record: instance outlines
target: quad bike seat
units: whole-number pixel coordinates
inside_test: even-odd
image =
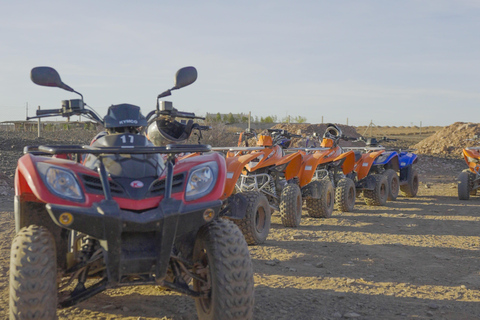
[[[271,146],[273,145],[273,141],[271,136],[265,135],[259,135],[257,141],[257,146]]]

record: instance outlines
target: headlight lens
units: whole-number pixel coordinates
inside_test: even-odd
[[[468,162],[478,163],[480,161],[478,159],[467,156]]]
[[[382,163],[387,160],[387,159],[389,155],[387,154],[384,154],[380,155],[377,159],[376,157],[375,163]]]
[[[63,198],[76,201],[83,200],[83,193],[73,173],[68,170],[53,166],[43,163],[39,163],[37,167],[38,167],[39,171],[43,176],[46,184],[50,191]]]
[[[258,165],[261,160],[263,159],[264,155],[265,154],[263,154],[259,155],[259,156],[248,163],[247,166],[251,169]],[[268,160],[268,157],[267,158]]]
[[[289,163],[290,162],[280,165],[274,166],[273,169],[279,172],[281,172],[285,171],[286,168]]]
[[[217,179],[218,173],[218,166],[216,162],[208,162],[203,164],[192,169],[187,182],[185,200],[190,201],[198,199],[210,193],[214,186]]]

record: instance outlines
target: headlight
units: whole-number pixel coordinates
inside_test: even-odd
[[[286,163],[285,163],[281,165],[274,166],[272,169],[276,171],[281,172],[285,171],[285,170],[287,166],[290,162]]]
[[[342,165],[346,158],[342,158],[344,159],[337,160],[333,162],[332,163],[333,166],[338,167]]]
[[[247,165],[251,170],[253,168],[263,159],[264,155],[265,154],[262,154],[260,155],[256,158],[249,162]],[[268,160],[268,157],[267,158]]]
[[[376,157],[375,163],[382,163],[387,160],[387,159],[389,155],[387,154],[384,154],[380,155],[377,159]]]
[[[49,165],[45,163],[38,163],[37,166],[39,170],[43,177],[43,179],[50,191],[61,197],[69,200],[78,201],[83,200],[83,193],[74,175],[71,171],[58,167]]]
[[[217,179],[218,173],[218,166],[216,162],[215,161],[204,163],[192,169],[187,182],[185,200],[190,201],[198,199],[210,193],[214,186]]]
[[[468,163],[469,162],[477,163],[480,161],[478,159],[467,156]]]

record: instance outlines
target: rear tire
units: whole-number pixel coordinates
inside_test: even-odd
[[[400,188],[403,194],[407,197],[414,197],[417,195],[419,186],[419,179],[417,171],[413,168],[412,168],[409,176],[407,180],[407,184],[401,186]]]
[[[388,184],[386,176],[382,174],[376,174],[372,176],[374,176],[375,182],[375,188],[372,190],[364,190],[364,199],[366,204],[370,206],[382,206],[386,204],[388,196]]]
[[[302,206],[302,200],[301,191],[298,185],[294,184],[287,184],[282,191],[281,196],[281,200],[279,208],[281,219],[283,226],[288,227],[297,227],[301,224]]]
[[[205,280],[203,281],[193,278],[193,287],[195,291],[206,294],[206,296],[195,298],[198,319],[203,320],[226,319],[252,319],[254,304],[254,283],[252,265],[248,247],[244,237],[237,226],[229,220],[219,219],[204,226],[199,230],[196,240],[193,254],[194,268],[193,272]]]
[[[232,220],[240,229],[243,234],[248,245],[256,245],[265,242],[270,230],[271,222],[271,210],[267,198],[262,193],[255,191],[250,191],[242,193],[247,200],[247,206],[245,216],[243,219],[239,220],[238,219]]]
[[[45,227],[40,227],[35,225],[31,225],[21,229],[13,239],[11,250],[10,267],[10,285],[9,283],[10,297],[9,303],[10,309],[10,319],[56,319],[57,303],[57,271],[55,242],[53,236]]]
[[[342,212],[349,212],[353,211],[356,199],[356,191],[355,184],[352,179],[348,178],[344,178],[339,181],[335,190],[335,208]]]
[[[394,201],[398,197],[400,189],[400,184],[398,174],[392,169],[387,169],[383,174],[387,177],[388,187],[388,198],[386,198],[390,201]]]
[[[331,217],[333,212],[334,206],[335,192],[331,181],[327,180],[314,181],[317,190],[318,198],[310,198],[306,200],[306,204],[309,216],[315,218],[327,218]]]
[[[457,184],[458,196],[459,200],[469,200],[470,194],[470,189],[469,176],[469,172],[465,171],[462,171],[458,177],[457,181],[458,185]]]

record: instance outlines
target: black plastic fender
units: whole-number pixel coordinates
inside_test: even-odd
[[[232,195],[226,199],[224,207],[220,213],[220,217],[221,216],[227,217],[233,219],[241,219],[245,218],[247,205],[248,203],[246,197],[242,193],[238,193]]]
[[[372,175],[368,175],[360,181],[356,183],[356,189],[361,189],[374,190],[376,185],[375,177]]]

